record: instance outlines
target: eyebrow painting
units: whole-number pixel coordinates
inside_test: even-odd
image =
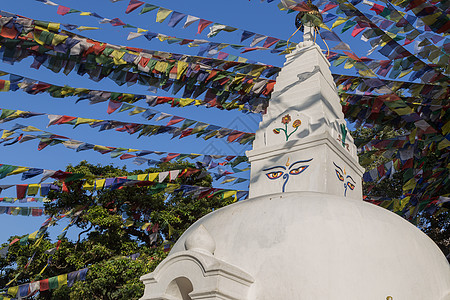
[[[289,157],[286,165],[280,165],[267,168],[262,170],[264,172],[268,172],[265,174],[269,180],[275,180],[281,177],[283,177],[284,180],[282,188],[282,192],[285,192],[286,186],[288,182],[291,175],[295,176],[300,174],[304,172],[309,166],[309,164],[305,165],[305,163],[311,162],[313,159],[304,160],[300,160],[293,163],[289,165]]]

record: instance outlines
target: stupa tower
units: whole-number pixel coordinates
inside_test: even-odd
[[[151,273],[140,277],[146,287],[141,300],[369,300],[450,300],[450,267],[445,257],[433,241],[404,219],[382,208],[362,201],[361,177],[363,170],[358,163],[355,146],[346,126],[339,99],[329,68],[329,63],[319,47],[314,43],[312,24],[304,24],[304,41],[291,53],[286,56],[286,62],[278,76],[270,104],[257,132],[253,150],[248,152],[251,166],[250,198],[210,213],[193,224],[179,239],[166,259]]]
[[[358,163],[356,148],[346,126],[339,97],[329,68],[330,64],[319,47],[313,40],[313,26],[304,25],[304,42],[299,44],[294,51],[286,56],[286,62],[279,75],[267,111],[262,120],[253,145],[253,150],[247,153],[251,164],[250,197],[253,197],[281,192],[310,191],[327,193],[362,200],[361,178],[364,170]]]

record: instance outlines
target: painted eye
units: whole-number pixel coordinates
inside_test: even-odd
[[[289,174],[293,175],[297,175],[303,172],[308,166],[303,166],[296,168],[290,171]]]
[[[347,185],[352,191],[355,187],[355,185],[349,182],[348,181]]]
[[[338,178],[340,181],[344,181],[344,178],[338,170],[336,170],[336,174]]]
[[[282,176],[283,174],[283,172],[279,171],[275,172],[271,172],[266,174],[266,176],[270,179],[276,179]]]

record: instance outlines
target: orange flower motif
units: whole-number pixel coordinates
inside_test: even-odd
[[[291,120],[291,118],[289,114],[288,114],[283,117],[281,122],[284,124],[288,124]]]
[[[301,124],[301,120],[297,119],[297,121],[296,119],[292,125],[295,129],[296,128],[300,126]]]

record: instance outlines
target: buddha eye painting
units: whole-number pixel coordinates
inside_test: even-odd
[[[353,190],[354,190],[356,182],[355,181],[351,176],[346,174],[345,168],[343,169],[333,162],[334,166],[336,167],[335,171],[338,179],[344,183],[344,195],[345,197],[348,189]]]
[[[268,168],[262,170],[267,173],[264,174],[271,180],[276,180],[280,178],[284,180],[282,188],[282,192],[285,192],[286,186],[289,180],[290,176],[294,176],[298,175],[302,173],[309,167],[308,163],[312,161],[312,159],[306,160],[300,160],[295,162],[290,165],[289,158],[285,165],[281,165],[275,166]]]

